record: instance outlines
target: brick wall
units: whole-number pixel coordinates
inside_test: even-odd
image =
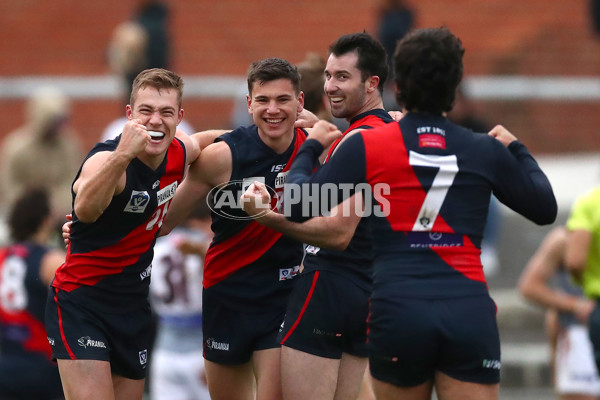
[[[279,56],[294,62],[301,60],[307,51],[317,51],[324,55],[328,44],[341,34],[365,29],[373,34],[376,23],[377,0],[336,0],[304,1],[258,0],[252,1],[230,0],[166,0],[171,9],[172,68],[183,75],[243,75],[250,61],[269,56]],[[462,39],[467,51],[465,57],[465,75],[546,75],[597,76],[600,71],[600,39],[591,33],[587,2],[583,0],[531,0],[520,2],[509,0],[456,0],[452,2],[438,0],[412,1],[419,27],[446,25]],[[45,75],[100,75],[108,73],[104,52],[114,27],[132,14],[138,2],[129,0],[106,0],[102,2],[85,2],[73,0],[21,0],[0,1],[0,76]],[[535,152],[589,151],[598,149],[597,139],[600,120],[596,102],[579,102],[573,103],[537,101],[513,102],[486,101],[479,104],[480,111],[491,123],[502,122],[517,134]],[[78,101],[73,104],[73,123],[88,147],[95,142],[104,126],[123,110],[118,101]],[[189,121],[198,129],[228,126],[232,102],[187,99],[185,107]],[[2,135],[22,124],[23,101],[0,100],[3,113]]]

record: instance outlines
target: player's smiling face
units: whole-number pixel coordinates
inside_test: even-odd
[[[362,80],[361,71],[357,68],[358,58],[358,54],[356,50],[339,56],[332,54],[329,56],[325,70],[325,81],[324,90],[329,99],[332,113],[336,118],[345,118],[350,119],[359,113],[365,102],[366,94],[366,83]]]
[[[139,89],[135,97],[134,104],[127,106],[127,115],[129,119],[140,119],[147,129],[151,137],[151,141],[146,148],[146,152],[150,155],[159,155],[166,151],[175,134],[177,126],[183,117],[183,109],[179,108],[177,91],[174,89],[157,89],[153,87],[147,86]]]
[[[254,82],[251,95],[248,95],[247,99],[248,109],[253,118],[253,122],[258,126],[259,134],[264,138],[265,136],[271,140],[276,140],[284,136],[293,134],[293,127],[298,115],[302,111],[304,100],[303,93],[296,94],[292,82],[288,79],[281,79],[265,82]]]

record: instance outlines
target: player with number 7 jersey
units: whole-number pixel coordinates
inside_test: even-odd
[[[340,146],[335,156],[312,176],[311,164],[331,138],[329,134],[334,128],[323,124],[315,127],[297,155],[286,182],[286,189],[298,191],[298,183],[358,185],[365,182],[374,188],[387,184],[387,189],[373,194],[384,215],[372,216],[373,248],[375,255],[368,338],[369,365],[377,398],[430,398],[434,385],[439,398],[468,400],[483,399],[498,400],[501,362],[495,304],[489,295],[480,258],[482,240],[492,193],[505,205],[537,224],[551,224],[557,216],[557,203],[549,181],[525,146],[504,127],[497,125],[487,134],[477,133],[452,123],[444,114],[452,109],[457,86],[462,79],[464,50],[461,40],[444,27],[417,29],[398,42],[394,56],[394,70],[397,102],[406,110],[401,121],[356,134]],[[298,221],[312,216],[303,214],[302,200],[291,206],[286,195],[289,218]]]

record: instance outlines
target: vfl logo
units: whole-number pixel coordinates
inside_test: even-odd
[[[143,213],[149,203],[150,197],[147,191],[139,191],[133,190],[130,199],[128,203],[124,209],[124,212]]]
[[[96,340],[91,339],[89,336],[85,336],[78,339],[78,345],[85,348],[90,347],[102,348],[106,348],[106,346],[104,342]]]
[[[152,268],[152,265],[150,265],[141,273],[140,274],[140,280],[142,280],[142,281],[146,278],[150,277]]]
[[[139,360],[141,365],[146,365],[147,361],[147,350],[145,349],[139,352]]]

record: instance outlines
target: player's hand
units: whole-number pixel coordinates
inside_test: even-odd
[[[124,126],[120,141],[115,152],[119,152],[125,155],[130,159],[134,159],[145,150],[146,146],[150,143],[151,138],[145,125],[143,125],[141,120],[137,119],[131,119]]]
[[[65,246],[68,246],[70,242],[70,227],[72,223],[72,214],[67,214],[66,216],[67,222],[64,223],[62,227],[62,235]]]
[[[507,146],[511,143],[517,139],[513,134],[504,127],[501,125],[497,125],[487,134],[495,138],[505,145],[506,146]]]
[[[587,324],[590,315],[596,306],[595,301],[585,298],[580,298],[576,301],[574,309],[574,313],[577,319],[583,324]]]
[[[294,125],[294,127],[299,128],[312,128],[319,120],[319,118],[313,113],[308,110],[304,109],[303,109],[301,113],[299,114],[297,119]]]
[[[388,114],[397,122],[401,120],[404,116],[404,115],[405,114],[400,111],[388,111]]]
[[[245,212],[252,218],[258,218],[270,211],[271,197],[267,189],[265,184],[255,181],[247,189],[241,196],[240,199],[241,204]]]
[[[338,139],[342,136],[342,132],[333,124],[323,120],[318,121],[310,131],[308,138],[318,140],[322,144],[324,148],[328,148],[334,141]]]

